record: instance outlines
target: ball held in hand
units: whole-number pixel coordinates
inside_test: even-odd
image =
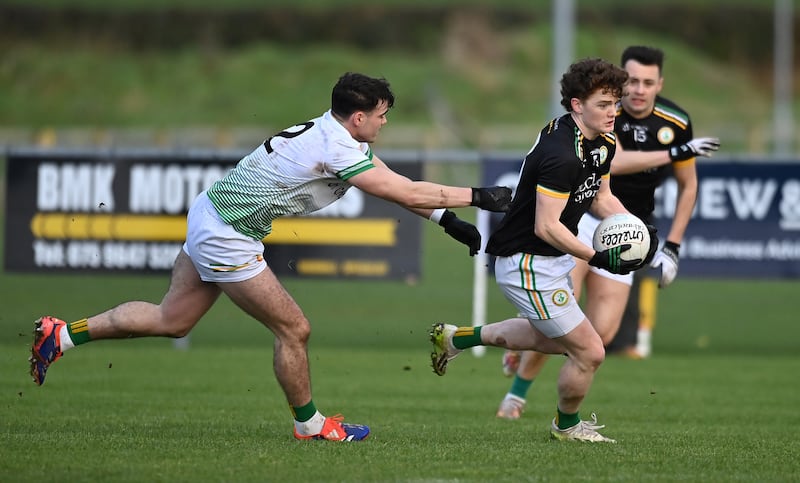
[[[620,260],[643,262],[647,256],[650,246],[650,236],[648,228],[640,218],[628,213],[621,213],[612,215],[602,220],[595,231],[593,237],[593,248],[597,251],[602,251],[622,245],[630,245],[629,249],[620,254]]]

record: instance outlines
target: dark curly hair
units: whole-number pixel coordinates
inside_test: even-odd
[[[587,58],[572,64],[561,80],[561,104],[568,112],[572,111],[571,99],[576,98],[584,101],[598,89],[610,93],[616,97],[621,98],[628,75],[626,71],[600,58]]]
[[[376,108],[379,102],[385,100],[390,108],[394,105],[394,96],[387,81],[383,78],[373,78],[359,73],[347,72],[341,76],[332,91],[331,100],[331,109],[335,115],[346,118],[356,111],[362,111],[369,112]]]

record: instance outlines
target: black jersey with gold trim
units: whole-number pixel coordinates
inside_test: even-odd
[[[654,109],[650,115],[642,119],[635,119],[620,107],[615,121],[615,131],[619,143],[625,151],[657,151],[684,144],[693,138],[692,128],[689,116],[684,110],[670,100],[657,96]],[[629,211],[643,219],[649,219],[654,209],[654,192],[672,172],[672,165],[665,165],[638,173],[612,176],[611,186],[612,191]]]
[[[509,210],[504,216],[489,240],[486,249],[487,253],[499,256],[508,256],[518,253],[526,253],[553,256],[559,256],[565,254],[535,235],[534,228],[537,192],[567,199],[567,204],[560,217],[560,221],[576,235],[579,220],[588,210],[598,191],[602,177],[608,178],[611,160],[616,150],[616,141],[614,133],[602,134],[591,140],[586,139],[569,113],[551,121],[540,132],[532,148],[523,161],[517,187]]]

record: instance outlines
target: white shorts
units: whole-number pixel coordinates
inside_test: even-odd
[[[556,257],[520,253],[507,257],[496,257],[495,274],[497,283],[505,295],[517,309],[520,315],[527,318],[531,324],[549,338],[560,337],[570,332],[584,320],[585,316],[575,299],[569,273],[576,265],[570,254]]]
[[[577,238],[588,246],[593,247],[593,236],[601,220],[586,212],[581,218],[578,225],[578,233]],[[633,272],[624,275],[612,273],[606,270],[592,266],[589,267],[590,272],[594,273],[600,276],[623,283],[629,286],[633,284]]]
[[[204,191],[197,196],[190,209],[187,218],[187,237],[182,249],[191,259],[202,280],[208,282],[237,282],[247,280],[261,273],[267,266],[263,256],[264,246],[262,242],[240,233],[221,218]]]

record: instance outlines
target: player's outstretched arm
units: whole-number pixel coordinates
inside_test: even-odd
[[[472,206],[491,211],[507,211],[511,198],[511,190],[506,187],[483,187],[477,188],[457,187],[422,181],[414,181],[391,170],[383,163],[375,163],[376,167],[349,178],[351,184],[370,194],[401,205],[408,208],[452,208]]]
[[[676,146],[666,150],[650,151],[642,151],[626,150],[618,145],[614,157],[611,162],[611,175],[623,175],[637,173],[650,169],[669,164],[674,161],[684,161],[698,156],[711,157],[720,147],[719,139],[712,137],[701,137],[692,140],[684,144]]]

